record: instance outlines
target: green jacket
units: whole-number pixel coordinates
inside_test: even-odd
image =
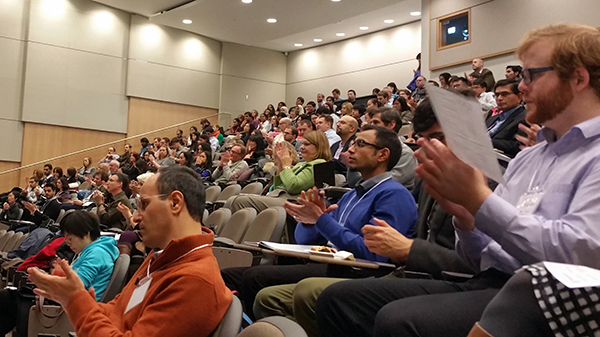
[[[314,165],[326,162],[324,159],[316,159],[310,162],[301,162],[289,169],[285,169],[278,174],[274,178],[272,190],[281,189],[292,195],[300,194],[302,191],[306,191],[314,186],[314,180],[313,167]]]

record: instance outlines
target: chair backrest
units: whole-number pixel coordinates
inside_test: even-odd
[[[403,136],[407,136],[412,130],[412,125],[410,124],[406,124],[408,125],[403,125],[398,133],[399,135]]]
[[[0,238],[4,236],[7,232],[7,230],[3,229],[1,230],[0,231]]]
[[[114,266],[113,272],[110,279],[105,291],[99,302],[106,303],[112,300],[116,295],[120,293],[124,286],[126,278],[130,263],[130,256],[127,254],[121,254],[116,260]]]
[[[241,186],[238,184],[233,184],[228,186],[219,194],[219,195],[216,200],[219,201],[226,201],[231,197],[239,194],[241,190]]]
[[[223,318],[219,324],[216,329],[211,335],[211,337],[233,337],[237,336],[240,331],[243,317],[243,310],[241,302],[237,297],[238,296],[233,296],[232,301]]]
[[[19,208],[19,212],[17,216],[17,219],[15,220],[21,220],[22,216],[23,216],[24,212],[23,208]]]
[[[61,209],[58,217],[57,218],[56,223],[59,224],[67,213],[68,212],[64,209]],[[69,212],[73,211],[75,210],[69,210]]]
[[[207,188],[205,192],[206,194],[206,201],[210,202],[214,202],[220,193],[221,191],[221,187],[219,186],[211,186]]]
[[[15,232],[14,231],[10,231],[8,232],[0,238],[0,252],[4,252],[5,251],[4,249],[7,245],[8,241],[15,235]]]
[[[29,234],[27,233],[23,235],[22,236],[16,243],[13,249],[13,250],[18,248],[24,241],[28,236]]]
[[[212,229],[215,235],[219,235],[219,232],[224,228],[223,224],[227,223],[231,216],[231,211],[225,208],[221,208],[209,215],[203,223],[203,225],[207,227]]]
[[[203,214],[202,221],[203,225],[204,223],[208,217],[209,216],[209,212],[205,207]]]
[[[303,328],[297,323],[287,318],[279,316],[273,316],[264,318],[252,324],[244,329],[238,336],[241,337],[307,337],[307,335]]]
[[[87,181],[85,181],[79,185],[78,190],[82,191],[85,190],[89,190],[91,186]]]
[[[340,174],[335,174],[335,186],[341,187],[342,186],[346,183],[346,177],[344,175]]]
[[[240,191],[240,194],[249,194],[260,195],[263,189],[263,185],[259,182],[255,182],[247,185]]]
[[[253,222],[257,214],[255,208],[244,208],[234,213],[223,227],[224,227],[220,232],[219,236],[222,237],[228,238],[232,240],[237,243],[240,243],[246,232],[248,225]]]
[[[14,249],[18,246],[18,242],[20,241],[24,234],[25,233],[19,232],[17,233],[15,233],[7,242],[4,248],[3,247],[3,251],[8,252],[9,252]]]
[[[286,212],[282,207],[276,206],[265,209],[259,213],[249,226],[243,238],[243,241],[257,242],[261,241],[280,242],[286,221]]]

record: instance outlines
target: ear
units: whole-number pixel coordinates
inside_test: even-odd
[[[180,191],[176,191],[172,192],[169,198],[170,200],[170,204],[168,205],[171,210],[172,215],[179,215],[183,210],[186,206],[185,205],[185,201],[183,195]]]
[[[587,87],[589,86],[590,80],[590,75],[588,71],[585,67],[579,67],[575,69],[573,77],[575,84],[575,90],[579,92],[583,90]]]
[[[377,157],[378,162],[385,162],[389,159],[390,155],[390,151],[388,148],[384,148],[379,151],[378,158]]]

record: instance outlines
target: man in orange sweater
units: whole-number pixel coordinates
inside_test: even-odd
[[[137,201],[138,211],[134,216],[134,222],[138,222],[145,246],[154,248],[155,252],[149,256],[120,294],[108,304],[96,303],[93,289],[85,290],[82,282],[64,260],[58,261],[65,275],[48,275],[35,268],[29,268],[30,278],[36,285],[35,293],[61,303],[79,337],[96,336],[209,336],[220,322],[231,302],[232,296],[221,278],[218,265],[212,253],[213,233],[202,228],[200,223],[205,203],[205,195],[202,183],[194,171],[185,167],[170,167],[162,169],[145,183],[141,190],[141,199]]]

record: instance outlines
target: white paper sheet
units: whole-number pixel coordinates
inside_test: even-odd
[[[438,120],[444,132],[447,144],[452,150],[456,156],[466,163],[481,170],[485,175],[499,183],[504,183],[504,180],[484,121],[482,117],[480,105],[477,100],[468,98],[450,91],[432,86],[427,88],[427,92]]]
[[[297,253],[304,253],[308,254],[314,245],[304,245],[290,244],[272,243],[274,242],[261,241],[259,244],[260,247],[267,248],[272,250],[285,251]]]
[[[546,268],[553,276],[567,287],[572,289],[576,288],[593,287],[600,287],[600,270],[590,268],[585,266],[548,262],[543,262]]]

